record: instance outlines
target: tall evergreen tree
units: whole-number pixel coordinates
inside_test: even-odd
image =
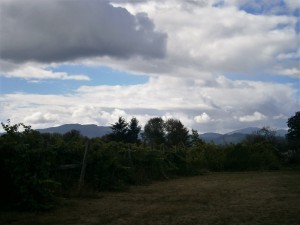
[[[127,136],[128,127],[128,123],[126,121],[123,117],[119,117],[117,122],[111,126],[112,132],[109,136],[112,141],[122,142],[126,142]]]
[[[127,135],[127,142],[130,143],[139,143],[139,134],[141,130],[141,126],[139,125],[139,121],[134,117],[133,117],[130,122],[128,126]]]

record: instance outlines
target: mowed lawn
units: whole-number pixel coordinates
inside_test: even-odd
[[[68,224],[77,225],[81,224],[86,225],[106,224],[117,225],[133,225],[137,224],[144,225],[165,225],[169,224],[186,225],[208,224],[219,225],[230,225],[245,224],[254,225],[259,224],[268,225],[300,225],[300,172],[279,171],[275,172],[211,173],[202,176],[183,178],[152,183],[147,186],[141,186],[131,187],[127,192],[100,193],[92,197],[65,199],[58,208],[49,212],[35,213],[0,213],[0,224],[43,224],[64,225]]]

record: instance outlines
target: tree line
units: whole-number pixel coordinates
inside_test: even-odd
[[[102,140],[109,141],[113,141],[127,143],[132,143],[139,144],[143,143],[153,148],[157,148],[163,144],[165,144],[170,147],[179,145],[188,146],[191,144],[192,137],[189,134],[189,130],[182,124],[180,120],[171,118],[165,121],[160,117],[151,118],[144,126],[144,130],[145,131],[141,132],[141,127],[138,120],[134,117],[130,120],[129,124],[123,117],[119,117],[117,122],[111,126],[112,132],[109,134],[104,136]],[[193,139],[197,134],[197,140],[201,141],[199,137],[196,130],[191,130],[194,136]]]
[[[82,162],[87,143],[89,143],[86,165],[86,174],[84,180],[84,190],[100,191],[105,190],[124,190],[130,185],[137,185],[160,179],[168,179],[179,176],[187,176],[203,174],[209,171],[236,171],[280,169],[289,166],[300,166],[300,111],[286,121],[289,128],[286,139],[279,139],[271,129],[263,128],[258,132],[248,136],[243,142],[236,144],[218,145],[203,142],[195,129],[190,132],[178,119],[169,119],[165,121],[159,117],[150,119],[145,125],[143,132],[137,118],[132,118],[128,123],[124,118],[120,117],[117,122],[111,125],[112,132],[103,137],[89,139],[82,136],[78,131],[73,130],[62,135],[53,133],[42,134],[21,123],[11,125],[9,121],[1,126],[7,132],[0,136],[0,177],[1,181],[0,190],[0,209],[5,210],[15,209],[24,210],[39,210],[48,209],[56,205],[58,197],[69,195],[77,190],[79,176],[81,172]]]

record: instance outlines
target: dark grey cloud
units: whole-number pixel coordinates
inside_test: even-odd
[[[165,57],[167,36],[163,33],[155,31],[153,22],[148,18],[147,14],[142,14],[132,15],[126,9],[119,7],[114,7],[105,1],[99,1],[95,0],[83,1],[58,0],[52,1],[37,1],[29,0],[13,1],[2,1],[0,8],[0,54],[2,59],[20,62],[28,61],[51,62],[55,62],[71,60],[75,58],[97,56],[109,56],[123,58],[129,57],[135,55],[140,55],[144,57],[157,58]]]

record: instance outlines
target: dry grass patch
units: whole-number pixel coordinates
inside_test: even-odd
[[[64,199],[62,206],[52,212],[34,213],[0,213],[0,224],[41,224],[45,225],[74,224],[128,225],[138,224],[143,225],[165,225],[169,224],[184,225],[210,224],[221,225],[249,224],[254,225],[262,224],[283,225],[300,225],[300,172],[247,172],[243,173],[214,173],[202,176],[178,179],[154,183],[148,186],[132,187],[128,192],[112,193],[101,193],[93,198]]]

